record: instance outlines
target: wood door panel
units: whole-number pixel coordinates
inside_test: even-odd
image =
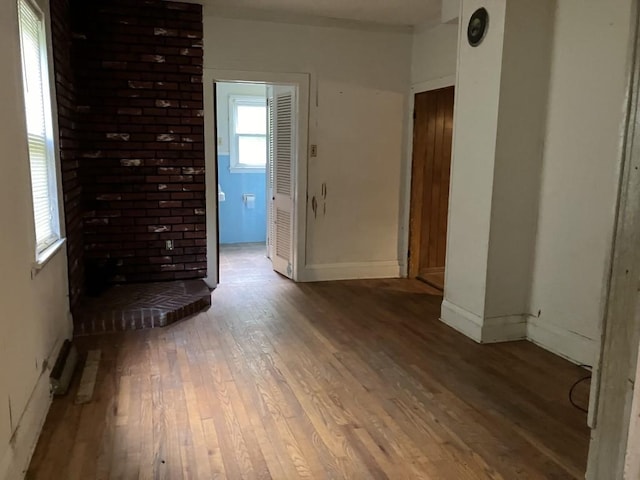
[[[425,237],[423,245],[428,242],[426,249],[428,253],[426,263],[422,264],[422,268],[439,267],[444,266],[439,264],[437,256],[438,239],[441,235],[439,228],[439,213],[441,205],[442,195],[442,191],[449,188],[442,185],[443,170],[448,167],[448,162],[443,158],[444,148],[444,125],[445,121],[444,114],[445,106],[444,104],[445,100],[442,95],[438,95],[436,99],[435,128],[433,165],[433,173],[430,190],[431,202],[431,208],[428,210],[429,214],[427,221],[423,221],[423,225],[428,225],[428,239]]]
[[[445,186],[442,191],[438,223],[438,230],[442,234],[438,236],[437,253],[437,262],[444,268],[446,256],[446,248],[448,215],[449,189],[450,182],[451,164],[452,149],[453,125],[454,89],[452,88],[444,92],[444,144],[443,158],[448,159],[446,166],[442,171],[441,185]]]
[[[446,253],[446,241],[453,121],[454,86],[442,89],[416,94],[415,99],[413,142],[412,179],[410,226],[410,244],[409,273],[410,277],[425,277],[435,273],[441,274],[444,270]]]
[[[437,137],[437,114],[427,115],[427,127],[424,139],[419,139],[425,142],[424,154],[424,158],[429,160],[424,162],[423,170],[424,180],[423,196],[421,200],[423,205],[423,216],[420,222],[420,230],[421,239],[420,241],[419,270],[425,265],[429,264],[429,252],[428,245],[430,234],[430,223],[424,221],[425,217],[429,218],[433,207],[433,200],[432,191],[435,178],[434,174]],[[427,111],[437,113],[438,108],[436,96],[428,96],[425,105]]]
[[[427,117],[423,115],[418,116],[414,114],[413,147],[413,153],[411,183],[410,216],[409,257],[408,266],[409,276],[414,278],[417,274],[418,268],[420,261],[420,241],[421,235],[417,234],[421,227],[421,223],[423,207],[422,200],[423,196],[425,175],[424,174],[425,162],[419,160],[426,158],[426,152],[427,142],[423,141],[422,132],[426,131],[427,127]],[[416,95],[415,100],[415,108],[414,112],[426,110],[426,105],[427,97],[420,97]]]

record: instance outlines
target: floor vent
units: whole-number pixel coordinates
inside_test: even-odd
[[[65,395],[69,388],[70,383],[78,361],[78,354],[74,345],[68,339],[64,341],[55,364],[51,372],[50,377],[51,392],[55,395]]]

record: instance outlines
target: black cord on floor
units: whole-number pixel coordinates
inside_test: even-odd
[[[573,394],[576,387],[582,383],[592,378],[592,374],[581,378],[574,383],[571,387],[569,391],[569,401],[571,405],[585,413],[588,413],[588,409],[583,407],[575,402],[573,399]],[[591,371],[592,367],[588,365],[579,365],[580,367],[587,368]]]

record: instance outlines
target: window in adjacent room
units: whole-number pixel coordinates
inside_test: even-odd
[[[36,256],[40,260],[46,250],[60,239],[55,160],[53,144],[46,41],[44,16],[38,7],[28,0],[19,0],[18,5],[23,81],[29,156],[36,240]]]
[[[262,97],[238,96],[230,96],[230,161],[230,171],[235,173],[246,172],[265,172],[267,157],[267,114],[266,99]]]

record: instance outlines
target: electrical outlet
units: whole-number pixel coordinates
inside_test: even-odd
[[[318,153],[318,149],[317,145],[313,144],[310,148],[310,153],[311,157],[317,157]]]
[[[173,240],[166,240],[166,250],[173,250],[174,248]]]

